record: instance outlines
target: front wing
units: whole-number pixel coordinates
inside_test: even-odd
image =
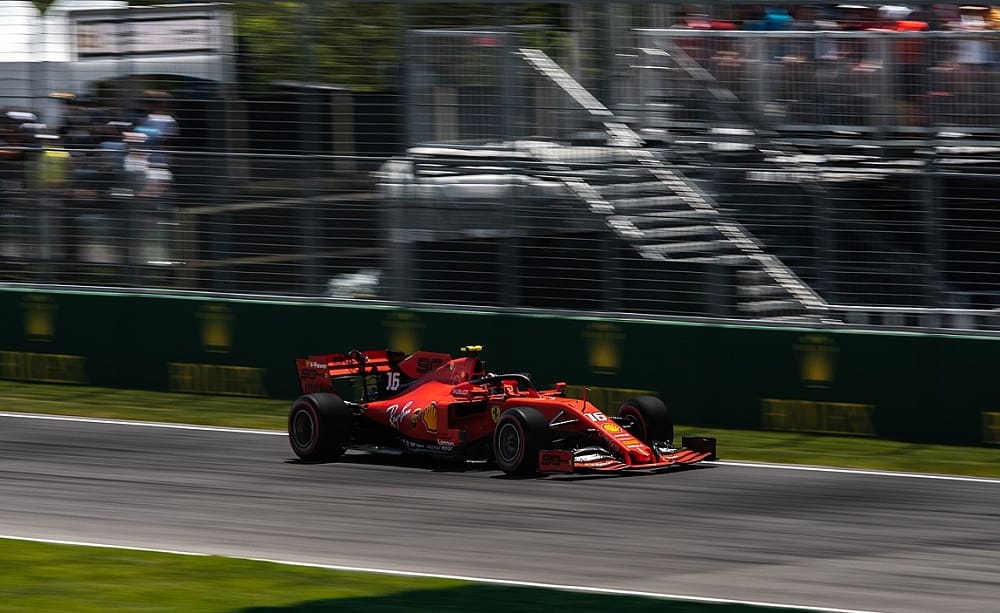
[[[539,471],[544,472],[557,472],[566,473],[595,471],[604,472],[655,470],[684,465],[689,465],[706,460],[717,460],[716,438],[706,437],[683,437],[681,448],[666,453],[658,454],[657,462],[641,464],[627,464],[613,457],[579,459],[572,451],[560,450],[540,450],[539,455]]]

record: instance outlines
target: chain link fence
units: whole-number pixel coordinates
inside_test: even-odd
[[[419,305],[442,304],[478,308],[992,331],[1000,325],[1000,210],[996,203],[1000,154],[1000,35],[986,15],[958,9],[904,15],[908,29],[878,10],[824,15],[796,4],[776,26],[747,4],[712,5],[713,15],[670,3],[524,3],[310,2],[155,5],[135,2],[55,2],[42,14],[29,2],[4,2],[0,70],[8,87],[0,94],[0,277],[10,286],[49,285]]]

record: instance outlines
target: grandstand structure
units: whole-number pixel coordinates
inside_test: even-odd
[[[397,194],[407,185],[432,202],[469,210],[473,191],[518,209],[517,219],[544,219],[559,207],[567,245],[579,245],[579,253],[560,252],[549,266],[564,272],[565,284],[540,283],[545,292],[577,294],[581,279],[593,279],[590,308],[677,315],[707,315],[771,321],[843,322],[858,325],[992,327],[996,268],[995,205],[991,200],[1000,131],[992,78],[975,85],[964,81],[954,55],[969,35],[958,32],[928,32],[902,37],[886,32],[817,33],[640,29],[633,32],[637,48],[616,56],[616,95],[605,105],[542,49],[521,47],[517,33],[415,32],[410,56],[425,76],[445,49],[450,56],[458,38],[488,37],[503,47],[503,60],[492,63],[503,84],[492,97],[444,72],[410,97],[419,143],[408,152],[405,170],[396,165],[390,183]],[[897,57],[918,42],[927,55],[919,69],[927,91],[913,98],[900,85],[914,68]],[[516,98],[519,113],[463,112],[462,105]],[[550,306],[561,299],[539,297],[539,287],[530,287],[519,299],[530,306]],[[522,180],[516,189],[496,183],[498,166]],[[495,219],[474,214],[465,223],[470,237],[488,230],[474,221]],[[432,221],[415,244],[454,233],[435,231]],[[821,37],[825,48],[846,50],[827,58],[817,56]],[[545,227],[514,232],[523,236],[546,235]],[[1000,43],[992,31],[978,35]]]
[[[5,282],[308,299],[662,318],[706,317],[763,323],[991,331],[1000,327],[1000,218],[995,200],[1000,145],[999,30],[947,28],[900,32],[881,27],[784,30],[696,25],[670,2],[567,5],[561,24],[520,24],[498,7],[486,26],[428,27],[404,10],[392,22],[399,48],[393,91],[377,92],[322,81],[306,58],[287,79],[266,84],[266,96],[242,86],[228,64],[173,99],[182,138],[171,143],[172,186],[156,201],[110,189],[88,209],[73,205],[77,190],[45,193],[46,207],[30,207],[30,186],[7,191],[1,252]],[[144,74],[163,83],[178,50],[153,46],[141,58],[77,58],[114,75]],[[71,11],[69,23],[98,23],[106,8]],[[117,23],[140,22],[145,7],[115,7]],[[185,15],[220,16],[218,5],[189,4]],[[28,158],[41,159],[43,147],[34,142],[23,147]],[[240,31],[238,15],[217,31]],[[233,42],[212,41],[211,49],[235,49]],[[68,60],[66,74],[88,74]],[[89,160],[87,152],[73,151],[72,160]],[[83,90],[92,84],[84,77],[72,86]]]

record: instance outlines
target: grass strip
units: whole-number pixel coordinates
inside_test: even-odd
[[[763,431],[747,431],[713,428],[679,427],[676,435],[698,434],[718,437],[720,457],[729,460],[757,461],[830,466],[882,470],[935,473],[1000,478],[1000,447],[955,446],[907,443],[870,438]],[[251,428],[285,429],[289,401],[272,399],[171,393],[135,390],[0,381],[0,408],[14,411]]]
[[[0,408],[9,411],[179,423],[233,427],[285,429],[289,401],[263,398],[172,393],[137,390],[67,385],[0,381]]]
[[[582,613],[616,611],[690,613],[761,613],[775,609],[735,604],[714,604],[503,586],[448,580],[336,571],[211,556],[193,556],[0,539],[0,612],[106,612],[263,613],[336,611],[340,613],[382,613],[410,611],[473,611],[483,613],[519,611],[570,611]]]
[[[720,458],[725,460],[766,462],[877,470],[1000,478],[1000,448],[909,443],[872,438],[765,431],[749,431],[679,426],[676,430],[677,436],[688,435],[715,436],[718,440]]]

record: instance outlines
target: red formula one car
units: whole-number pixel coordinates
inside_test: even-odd
[[[673,424],[666,406],[656,397],[642,396],[626,401],[615,416],[609,416],[584,399],[567,398],[564,394],[565,383],[558,383],[551,389],[537,390],[527,374],[518,373],[498,374],[486,372],[479,346],[463,347],[463,356],[455,358],[447,354],[421,351],[411,354],[381,350],[312,356],[296,361],[304,395],[293,402],[287,422],[291,448],[302,459],[312,461],[336,460],[349,448],[397,454],[408,453],[447,458],[462,462],[470,460],[489,461],[508,474],[525,474],[667,468],[716,458],[716,440],[704,437],[684,437],[681,447],[673,444]],[[358,402],[343,399],[354,396]]]

